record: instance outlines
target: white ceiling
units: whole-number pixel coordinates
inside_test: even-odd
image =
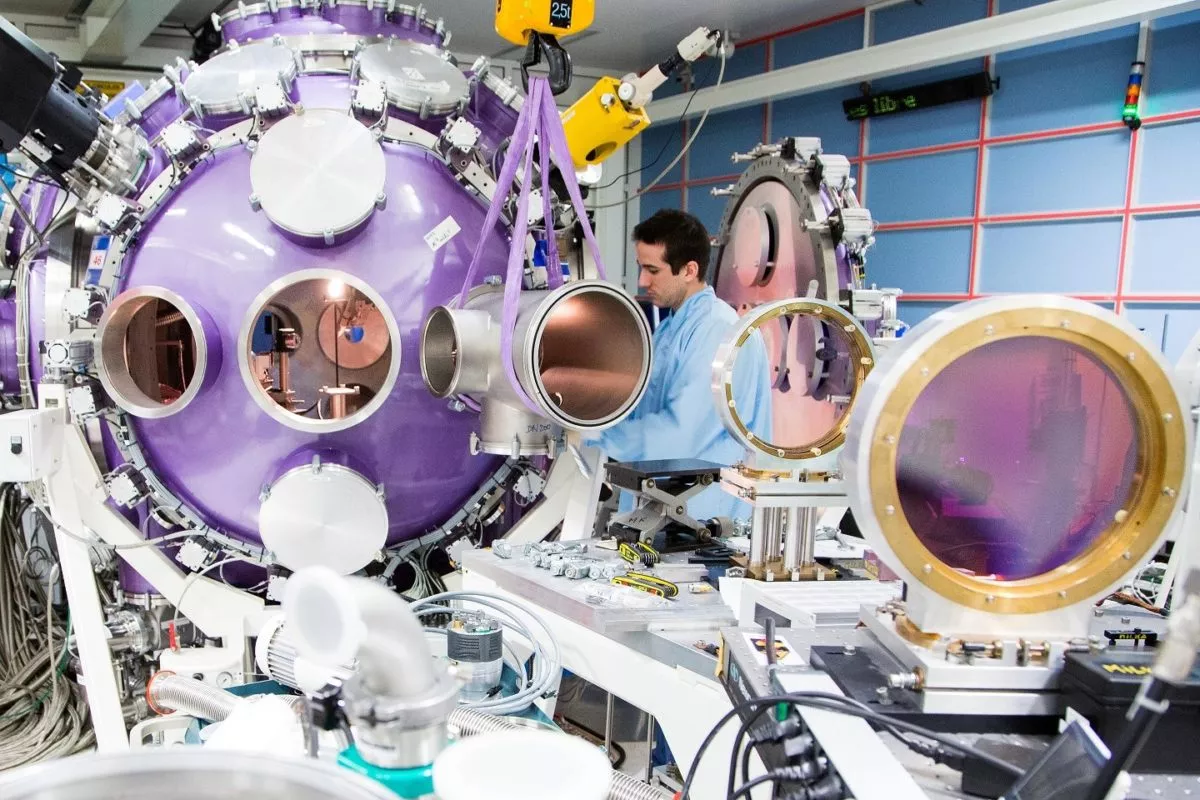
[[[596,0],[596,20],[592,27],[568,46],[576,65],[621,70],[645,68],[667,56],[678,40],[699,25],[731,29],[739,40],[761,36],[864,5],[863,0],[660,0],[656,4],[645,0]],[[453,47],[457,52],[509,58],[518,57],[517,51],[499,38],[492,29],[494,0],[425,0],[429,14],[442,16],[453,33]],[[20,13],[60,19],[87,5],[87,0],[0,0],[0,13]],[[233,6],[236,0],[160,0],[173,9],[167,16],[168,24],[196,26],[221,5]],[[120,0],[93,0],[91,12],[120,4]]]

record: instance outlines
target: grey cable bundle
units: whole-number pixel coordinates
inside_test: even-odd
[[[55,562],[46,577],[31,568],[31,556],[41,555],[47,565],[52,557],[41,547],[30,547],[22,528],[22,518],[31,505],[30,501],[22,498],[17,484],[0,485],[0,770],[80,752],[95,743],[82,690],[64,674],[68,661],[67,643],[70,636],[70,618],[60,619],[50,598],[60,570]]]

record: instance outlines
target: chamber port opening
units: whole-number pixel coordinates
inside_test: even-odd
[[[300,272],[269,287],[254,305],[244,324],[241,356],[245,379],[257,403],[280,422],[299,430],[322,432],[346,429],[366,419],[378,406],[377,398],[387,395],[396,378],[399,357],[394,321],[380,298],[369,287],[343,273],[327,270]]]
[[[195,313],[180,300],[173,300],[150,293],[134,293],[114,302],[108,318],[102,322],[100,334],[100,368],[106,379],[107,387],[118,405],[136,415],[152,417],[163,416],[180,411],[195,393],[190,392],[204,359],[204,338]]]
[[[422,375],[428,389],[437,397],[447,397],[453,390],[457,370],[459,349],[457,333],[450,310],[440,307],[432,311],[426,323],[423,333],[421,356]]]
[[[570,295],[556,303],[548,315],[540,339],[538,379],[552,406],[572,420],[587,425],[605,424],[624,411],[637,396],[647,371],[648,350],[637,310],[607,291],[585,290]]]

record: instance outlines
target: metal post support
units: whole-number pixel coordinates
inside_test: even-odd
[[[783,558],[785,571],[793,572],[799,567],[800,559],[800,548],[802,517],[802,509],[795,507],[791,507],[786,510],[787,515]]]
[[[654,767],[654,753],[656,741],[656,719],[651,715],[649,715],[647,729],[647,744],[648,748],[647,761],[647,767],[645,780],[648,784],[652,782]]]
[[[816,520],[815,507],[802,507],[797,509],[799,519],[797,528],[799,534],[798,547],[800,559],[799,567],[811,567],[815,562]]]
[[[782,554],[782,536],[783,532],[782,521],[782,508],[767,508],[764,517],[766,525],[766,557],[768,561],[778,560]]]
[[[766,516],[765,509],[756,505],[752,512],[752,523],[750,537],[749,564],[752,568],[761,566],[765,563],[766,547]]]
[[[614,710],[614,695],[610,692],[606,692],[606,711],[604,735],[604,750],[607,757],[611,757],[612,734]]]

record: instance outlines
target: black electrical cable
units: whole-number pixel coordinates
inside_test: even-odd
[[[743,797],[749,797],[750,792],[759,785],[770,782],[774,782],[779,779],[775,775],[768,773],[752,780],[746,783],[734,793],[727,796],[729,800],[738,800]]]
[[[786,703],[855,716],[875,723],[894,732],[898,730],[911,732],[941,743],[950,748],[972,756],[1016,777],[1023,775],[1022,770],[992,755],[967,744],[903,720],[891,718],[876,712],[857,707],[856,702],[844,696],[821,692],[802,693],[762,697],[738,704],[721,718],[702,742],[696,753],[679,796],[681,800],[688,800],[690,788],[695,779],[698,766],[703,756],[723,727],[743,710],[753,710],[763,706]]]
[[[37,183],[55,188],[61,189],[60,184],[21,172],[13,168],[8,164],[0,163],[0,170],[19,178],[30,182]]]
[[[660,149],[658,153],[652,161],[636,170],[629,171],[607,183],[596,187],[596,190],[606,189],[633,175],[640,174],[645,171],[652,168],[660,161],[670,145],[674,142],[679,133],[678,124]],[[692,91],[683,111],[677,119],[676,123],[682,123],[699,91],[704,87],[698,80],[696,86]],[[711,61],[708,70],[704,77],[705,84],[712,75]]]

